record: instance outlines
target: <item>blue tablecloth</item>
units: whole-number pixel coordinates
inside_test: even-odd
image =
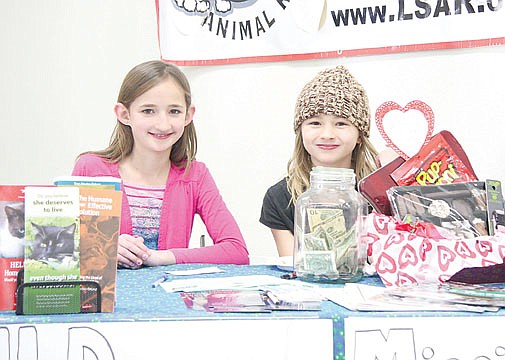
[[[47,315],[38,315],[34,316],[22,315],[16,316],[13,310],[0,312],[0,324],[12,324],[86,322],[132,321],[146,321],[212,319],[221,320],[243,318],[247,319],[256,318],[260,319],[271,318],[275,319],[322,318],[331,319],[333,323],[334,351],[335,359],[344,359],[344,319],[351,316],[380,317],[457,316],[496,316],[496,313],[473,314],[465,312],[362,312],[350,311],[329,301],[323,302],[320,312],[308,311],[281,311],[269,313],[212,313],[187,309],[179,293],[167,293],[160,287],[152,288],[151,284],[167,270],[186,270],[209,266],[205,264],[185,264],[135,270],[118,269],[116,294],[117,299],[114,313]],[[264,274],[278,276],[286,273],[273,266],[262,265],[258,266],[218,265],[225,272],[203,275],[199,275],[194,277],[223,277],[245,275],[257,275]],[[378,277],[363,278],[362,283],[383,286]],[[505,315],[505,310],[500,310],[499,315]],[[320,286],[343,286],[324,284]]]

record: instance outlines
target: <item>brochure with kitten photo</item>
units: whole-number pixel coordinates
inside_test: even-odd
[[[58,314],[86,312],[114,312],[117,266],[117,255],[122,197],[122,192],[109,188],[86,182],[86,179],[79,179],[79,185],[63,184],[59,186],[30,186],[22,187],[24,197],[18,204],[19,208],[23,208],[23,215],[18,221],[22,229],[24,239],[21,255],[21,265],[24,269],[17,292],[18,302],[17,307],[11,303],[9,309],[15,308],[17,314]],[[17,232],[16,221],[12,219],[9,227],[12,232]],[[16,293],[16,278],[15,273],[12,280],[12,293]],[[7,209],[7,213],[12,213],[12,209]]]
[[[17,273],[23,268],[25,242],[24,201],[24,185],[0,185],[0,310],[14,310],[16,307],[16,287]]]
[[[22,306],[22,314],[80,313],[80,285],[63,284],[68,281],[80,281],[80,223],[79,188],[73,187],[36,187],[26,186],[25,191],[25,235],[26,239],[24,269],[24,283],[39,284],[38,286],[28,286],[24,288],[22,301],[18,306]],[[50,285],[42,285],[46,283]]]

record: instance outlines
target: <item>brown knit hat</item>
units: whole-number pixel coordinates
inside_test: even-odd
[[[365,137],[369,137],[370,131],[370,112],[367,94],[363,87],[344,66],[337,66],[337,67],[321,71],[317,76],[304,86],[296,102],[294,124],[294,130],[296,131],[304,120],[311,118],[319,114],[333,115],[347,119],[353,123],[363,134]]]

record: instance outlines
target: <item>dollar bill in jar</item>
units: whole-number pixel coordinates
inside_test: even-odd
[[[304,255],[304,270],[313,274],[317,275],[324,274],[335,273],[336,271],[335,253],[332,251],[307,251]]]

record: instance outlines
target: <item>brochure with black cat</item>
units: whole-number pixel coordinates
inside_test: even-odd
[[[24,185],[0,185],[0,311],[5,310],[14,310],[16,307],[16,281],[18,272],[22,269],[24,258],[25,237],[24,208]]]
[[[25,287],[23,293],[23,302],[16,306],[22,306],[22,313],[29,314],[78,313],[81,307],[80,292],[80,286],[67,284],[65,282],[80,281],[80,225],[79,188],[73,187],[36,187],[26,186],[25,191],[25,235],[26,239],[24,269],[24,284],[29,283],[35,285]]]
[[[76,186],[65,186],[56,187],[26,187],[26,215],[25,219],[26,237],[24,283],[20,298],[21,309],[17,309],[18,314],[42,314],[92,312],[114,312],[117,265],[117,255],[122,195],[121,191],[93,187],[88,185]]]

